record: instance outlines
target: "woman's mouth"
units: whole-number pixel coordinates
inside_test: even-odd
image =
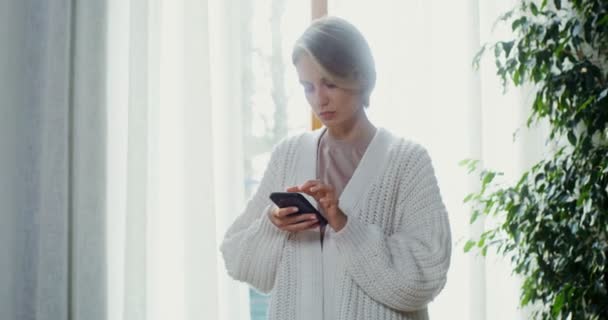
[[[330,119],[334,117],[335,113],[335,111],[324,111],[326,112],[322,112],[319,114],[320,118],[325,119]]]

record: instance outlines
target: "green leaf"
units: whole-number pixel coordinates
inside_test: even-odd
[[[476,194],[475,193],[471,193],[469,194],[464,198],[463,203],[466,203],[470,201]]]
[[[594,97],[590,97],[578,108],[578,112],[580,112],[584,110],[594,101]]]
[[[485,240],[486,238],[482,236],[479,241],[478,240],[477,246],[480,248],[484,247],[485,243]]]
[[[535,183],[537,183],[538,185],[539,181],[546,179],[545,178],[545,174],[541,172],[542,173],[538,173],[535,177]]]
[[[519,85],[521,82],[520,75],[521,77],[520,70],[518,69],[514,72],[513,77],[513,81],[515,85]]]
[[[597,25],[600,26],[607,25],[608,23],[608,15],[604,15],[604,17],[599,21],[598,21]]]
[[[472,63],[474,70],[478,70],[479,68],[482,57],[487,47],[487,44],[484,44],[479,50],[474,57]]]
[[[524,16],[525,17],[521,17],[518,19],[514,20],[511,26],[512,27],[512,31],[516,31],[516,29],[520,28],[523,24],[527,22],[527,18]]]
[[[571,131],[569,131],[567,135],[568,140],[573,146],[577,146],[576,145],[577,140],[575,134]]]
[[[487,185],[493,180],[496,175],[496,173],[494,172],[488,172],[483,176],[482,186],[486,186]]]
[[[470,219],[469,224],[473,224],[476,221],[480,214],[480,211],[479,210],[475,210],[472,214]]]
[[[516,186],[516,188],[518,188],[524,183],[525,183],[528,178],[529,174],[529,172],[525,172],[521,177],[517,183]]]
[[[480,161],[479,160],[467,159],[463,159],[465,160],[461,160],[458,164],[460,166],[467,166],[468,168],[468,172],[470,173],[474,171],[477,167],[477,166]]]
[[[531,300],[534,294],[534,290],[533,287],[535,278],[530,277],[525,279],[523,284],[522,287],[523,295],[520,302],[521,302],[521,306],[526,306]]]
[[[469,162],[473,161],[470,159],[464,159],[458,162],[459,167],[460,166],[466,166]]]
[[[505,52],[505,56],[507,57],[509,56],[514,44],[514,41],[510,41],[508,42],[502,42],[502,46]]]
[[[557,10],[561,10],[561,0],[554,0],[554,3]]]
[[[497,61],[497,66],[499,70],[498,72],[500,72],[501,67],[500,62],[498,59],[503,51],[503,48],[502,43],[497,43],[494,47],[494,54],[496,59],[497,57],[496,63]]]
[[[536,16],[538,15],[538,9],[534,2],[531,2],[530,4],[530,8],[533,15]]]
[[[470,251],[476,244],[476,241],[470,240],[468,240],[465,245],[464,247],[464,251],[465,253]]]
[[[560,313],[563,307],[564,303],[565,295],[565,293],[562,289],[555,298],[554,303],[553,301],[552,313],[554,317],[557,317]]]

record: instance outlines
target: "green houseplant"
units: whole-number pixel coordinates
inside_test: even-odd
[[[521,1],[518,6],[500,18],[503,23],[510,23],[513,31],[513,39],[485,45],[475,59],[477,64],[484,51],[493,49],[499,75],[505,85],[512,83],[517,86],[526,83],[534,85],[536,92],[527,126],[533,125],[540,120],[547,121],[551,127],[547,141],[554,147],[551,155],[533,166],[513,186],[496,182],[497,171],[481,170],[481,191],[466,196],[465,201],[472,204],[471,224],[481,215],[491,216],[500,222],[497,227],[485,231],[479,238],[470,240],[464,245],[465,252],[477,248],[484,256],[489,248],[510,259],[513,265],[513,272],[523,278],[520,300],[522,306],[532,303],[536,306],[533,315],[534,319],[608,319],[608,85],[607,81],[608,49],[608,1],[603,0]],[[462,162],[472,171],[476,169],[478,161],[466,160]]]

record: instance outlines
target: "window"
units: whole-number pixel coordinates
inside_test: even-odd
[[[296,39],[310,22],[310,3],[303,1],[273,0],[255,1],[255,6],[243,7],[242,17],[249,20],[242,23],[244,36],[242,47],[243,70],[242,79],[243,89],[242,89],[244,160],[245,191],[248,198],[255,191],[266,167],[273,146],[289,134],[310,129],[310,109],[305,99],[294,68],[291,62],[291,52]],[[269,297],[250,288],[251,320],[265,320]]]

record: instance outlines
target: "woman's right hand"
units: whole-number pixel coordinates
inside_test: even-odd
[[[319,226],[318,219],[314,213],[297,214],[297,215],[290,216],[290,215],[299,211],[296,207],[291,207],[281,208],[275,207],[269,214],[268,216],[272,223],[278,228],[285,231],[294,232],[302,231],[306,230],[313,229]]]

